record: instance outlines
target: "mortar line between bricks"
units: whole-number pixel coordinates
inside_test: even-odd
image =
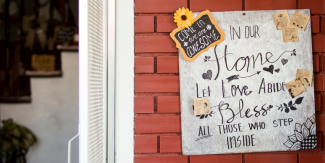
[[[187,6],[189,10],[191,10],[190,7],[190,0],[187,0]]]
[[[157,33],[157,16],[155,14],[154,19],[154,33]]]
[[[158,98],[158,97],[156,94],[154,97],[154,113],[158,113],[157,112]]]
[[[155,56],[154,59],[154,74],[158,73],[157,72],[157,56]]]
[[[179,76],[179,73],[135,73],[135,76]]]
[[[190,163],[190,156],[187,156],[187,163]]]
[[[180,116],[180,113],[135,113],[134,116],[137,117],[143,117],[152,116],[150,117],[155,116],[166,116],[164,117],[173,116]]]
[[[135,37],[142,36],[166,36],[170,37],[170,33],[166,32],[154,32],[156,33],[152,32],[148,33],[150,32],[140,32],[142,33],[138,32],[134,34]]]
[[[181,133],[135,133],[135,136],[181,136]]]
[[[245,0],[242,0],[242,10],[245,11]]]
[[[299,9],[299,0],[297,0],[296,3],[296,9]]]
[[[179,156],[183,154],[179,153],[136,153],[133,155],[138,156]]]
[[[157,136],[157,153],[160,153],[160,136]]]

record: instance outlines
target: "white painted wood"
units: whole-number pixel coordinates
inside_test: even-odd
[[[116,9],[115,0],[109,0],[107,3],[107,24],[107,42],[108,58],[107,63],[108,61],[107,77],[108,75],[107,82],[107,91],[108,89],[107,96],[107,162],[110,163],[114,163],[115,161],[115,88],[116,84],[115,83],[116,79],[115,74],[116,70],[115,57],[116,54],[115,49],[115,39],[116,13],[115,15]]]
[[[87,56],[88,48],[88,14],[87,16],[88,10],[88,1],[79,1],[79,57],[79,111],[79,124],[80,128],[79,132],[79,162],[82,163],[87,163],[88,161],[88,54]]]
[[[184,155],[193,155],[227,153],[238,153],[270,151],[285,151],[290,149],[283,144],[288,140],[288,136],[295,134],[295,130],[300,130],[302,127],[295,127],[295,123],[306,124],[309,133],[316,134],[316,128],[311,128],[309,124],[305,122],[315,114],[314,97],[314,85],[312,81],[312,87],[306,87],[307,92],[300,95],[296,98],[292,99],[284,85],[284,90],[273,93],[267,93],[267,83],[286,83],[295,79],[297,69],[313,70],[311,35],[311,23],[309,22],[305,31],[299,31],[299,42],[282,42],[282,30],[277,30],[273,20],[272,15],[282,10],[275,10],[271,11],[247,11],[225,12],[216,12],[212,13],[214,19],[218,21],[218,25],[225,33],[225,41],[203,53],[194,62],[189,62],[184,60],[181,54],[179,54],[180,80],[181,111],[182,133],[182,149]],[[265,63],[265,56],[267,52],[271,52],[268,57],[272,61],[279,57],[281,58],[277,62],[271,63],[260,64],[260,57],[256,62],[255,69],[251,58],[248,72],[247,69],[248,62],[242,71],[226,70],[224,54],[227,45],[227,62],[230,70],[239,57],[256,56],[261,52]],[[202,118],[194,116],[192,107],[194,98],[203,97],[203,89],[208,97],[208,86],[211,92],[209,97],[210,111],[213,111],[212,117]],[[298,110],[290,110],[289,113],[279,110],[277,106],[288,104],[290,100],[294,102],[298,97],[304,97],[302,103],[295,106]],[[248,86],[248,90],[253,92],[248,95],[240,95],[238,90],[236,96],[231,97],[231,85],[239,86],[240,90],[244,86]],[[240,123],[242,132],[223,133],[223,125]],[[242,135],[253,135],[255,145],[243,146],[242,141],[240,146],[237,140],[241,140]],[[258,35],[260,36],[245,38],[245,29],[256,27],[254,25],[258,26]],[[248,123],[254,123],[265,122],[265,129],[253,130],[249,129]],[[279,125],[278,119],[287,119],[292,118],[292,122],[286,126],[276,127],[274,120]],[[230,37],[230,25],[238,31],[239,26],[241,31],[239,40],[235,34],[233,41]],[[242,77],[250,76],[258,71],[261,71],[259,75],[255,75],[247,78],[241,78],[228,82],[227,78],[233,75],[238,75]],[[227,141],[232,136],[236,137],[237,147],[228,147]],[[259,89],[263,78],[265,79],[266,87],[266,93],[262,92],[259,95]],[[264,110],[273,105],[264,117],[261,112],[256,112],[255,113],[254,108],[259,111],[265,103]],[[271,65],[276,69],[280,68],[279,72],[273,71],[273,74],[262,69]],[[212,70],[212,79],[209,80],[202,77],[208,70]],[[229,108],[233,109],[235,116],[235,120],[231,120],[232,114],[231,110],[226,107],[226,105],[222,105],[222,101],[229,104]],[[238,69],[243,68],[245,58],[238,60]],[[310,10],[298,10],[307,15],[310,16]],[[296,10],[288,10],[291,19]],[[289,59],[285,65],[280,62],[282,58]],[[296,56],[291,56],[291,52],[296,48]],[[211,56],[210,61],[204,61],[205,56]],[[216,54],[219,59],[220,67],[219,69],[216,60]],[[245,113],[249,109],[249,118],[245,117]],[[218,71],[220,71],[219,77],[215,80]],[[239,114],[239,107],[244,108]],[[200,126],[202,130],[203,135],[199,132]],[[243,102],[242,106],[239,106],[242,98]],[[224,94],[223,91],[222,80],[224,83]],[[292,144],[298,142],[293,140]],[[209,125],[209,135],[207,127]]]
[[[117,163],[130,163],[134,162],[134,0],[120,0],[116,2],[116,74],[115,115],[116,120],[115,121],[115,150],[116,154],[115,158]]]

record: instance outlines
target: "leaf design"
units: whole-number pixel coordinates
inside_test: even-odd
[[[302,125],[302,134],[304,138],[304,139],[308,138],[309,134],[309,132],[308,128],[304,125]]]
[[[313,116],[309,118],[312,123],[315,123],[315,116],[313,114]]]
[[[313,124],[309,118],[308,118],[305,124],[305,126],[309,129],[312,125]]]
[[[206,118],[210,115],[208,114],[206,114],[205,117]]]
[[[287,106],[287,104],[285,103],[283,103],[286,108]]]
[[[290,148],[294,145],[293,144],[290,140],[288,140],[284,143],[283,143],[286,147]]]
[[[292,142],[296,142],[297,140],[296,136],[295,135],[295,134],[288,136],[289,140]]]
[[[205,116],[203,113],[200,117],[200,119],[203,119]]]
[[[295,104],[301,104],[302,101],[304,97],[299,97],[301,98],[296,99]]]
[[[314,123],[310,128],[310,134],[312,135],[316,135],[316,124]]]
[[[295,134],[298,141],[303,141],[304,140],[304,136],[299,132],[295,130]]]
[[[295,142],[292,146],[290,150],[297,150],[301,149],[301,142],[297,141],[299,142]]]
[[[285,111],[287,113],[290,111],[289,108],[286,108]]]
[[[297,110],[297,108],[293,106],[290,106],[290,109],[293,110]]]
[[[301,132],[301,124],[297,123],[295,125],[295,130],[299,132]]]
[[[291,108],[292,105],[292,102],[291,100],[288,104]]]

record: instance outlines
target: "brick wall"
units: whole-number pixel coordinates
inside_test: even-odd
[[[135,109],[135,163],[214,163],[218,162],[227,163],[255,163],[259,162],[268,163],[325,163],[324,153],[325,147],[325,137],[324,133],[325,129],[325,37],[325,0],[135,0]],[[182,156],[181,139],[179,87],[178,56],[177,50],[174,43],[168,34],[177,26],[173,21],[173,13],[180,7],[187,7],[194,12],[198,12],[208,9],[212,12],[219,11],[264,10],[301,9],[311,9],[311,14],[314,68],[315,80],[315,100],[316,108],[318,149],[311,151],[255,153],[247,153],[227,155]]]

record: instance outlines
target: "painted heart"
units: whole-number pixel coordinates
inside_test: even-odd
[[[203,79],[207,79],[211,80],[212,76],[212,71],[210,70],[208,70],[207,73],[203,73],[202,75]]]
[[[278,73],[279,73],[280,69],[279,68],[277,69],[273,70]]]
[[[274,68],[273,64],[272,66],[271,64],[268,68],[266,67],[263,68],[263,70],[271,73],[272,74],[273,74]]]
[[[288,59],[284,59],[284,57],[281,61],[281,62],[284,66],[288,61]]]

